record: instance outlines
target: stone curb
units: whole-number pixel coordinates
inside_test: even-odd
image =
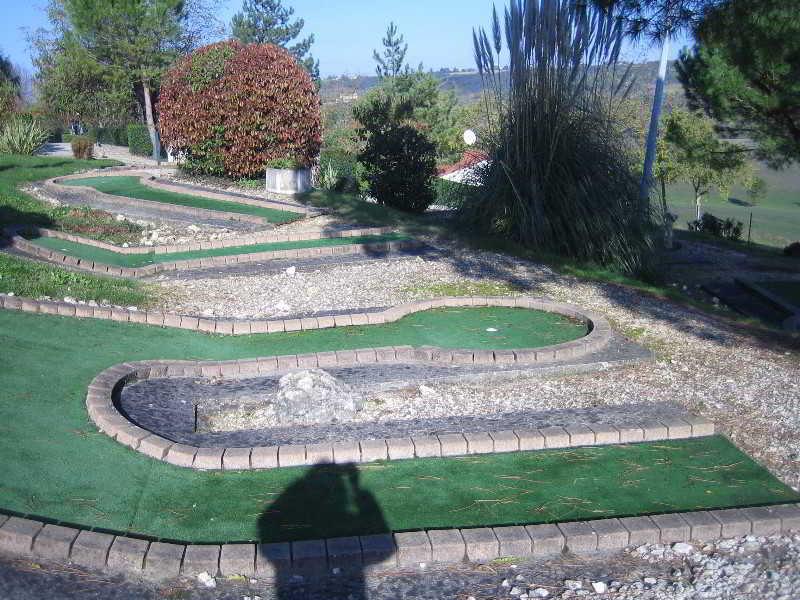
[[[405,240],[382,242],[372,242],[364,244],[346,244],[286,250],[267,251],[259,252],[158,263],[135,268],[120,267],[92,261],[88,261],[45,248],[29,241],[18,235],[13,235],[10,239],[11,246],[27,254],[55,263],[103,275],[132,278],[148,276],[161,272],[187,270],[197,268],[243,264],[268,260],[315,258],[324,256],[368,254],[416,249],[426,245],[418,240]]]
[[[0,552],[22,557],[64,561],[82,567],[156,580],[168,579],[180,575],[194,577],[205,571],[213,576],[241,576],[273,578],[277,575],[319,575],[335,568],[363,568],[371,573],[418,566],[422,563],[455,564],[467,561],[484,563],[503,558],[542,558],[567,552],[578,555],[615,551],[645,543],[695,542],[701,544],[752,534],[764,536],[800,532],[800,504],[785,504],[765,507],[740,508],[550,524],[501,526],[470,529],[451,529],[377,534],[351,537],[276,543],[189,544],[154,542],[132,536],[117,536],[0,514]]]
[[[35,230],[40,236],[61,239],[126,255],[165,254],[246,246],[270,243],[277,243],[384,235],[398,232],[395,227],[350,228],[328,233],[313,232],[281,233],[271,230],[260,231],[245,235],[227,239],[160,246],[145,246],[123,247],[79,235],[39,227],[19,225],[5,228],[6,235],[11,238],[24,230]]]

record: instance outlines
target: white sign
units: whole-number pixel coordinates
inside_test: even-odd
[[[470,146],[475,144],[477,140],[477,135],[473,130],[469,129],[464,132],[463,137],[464,143]]]

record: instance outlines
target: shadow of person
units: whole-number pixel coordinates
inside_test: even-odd
[[[353,464],[324,464],[312,466],[303,477],[294,482],[263,511],[258,520],[259,536],[263,543],[259,546],[259,562],[274,574],[277,596],[280,600],[306,598],[312,592],[308,587],[320,586],[328,598],[337,597],[359,600],[366,600],[365,575],[369,569],[385,563],[394,553],[394,545],[381,509],[372,493],[361,486],[359,469]],[[292,540],[291,551],[279,540]]]

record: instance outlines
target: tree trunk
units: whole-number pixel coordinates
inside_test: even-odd
[[[668,63],[669,43],[669,35],[665,35],[661,48],[661,52],[658,75],[652,108],[645,155],[642,178],[640,186],[640,204],[643,218],[649,211],[649,199],[653,176],[653,169],[656,156],[658,135],[660,116],[663,104],[665,83]]]
[[[151,94],[148,80],[143,78],[142,82],[145,107],[145,116],[153,150],[152,158],[160,165],[161,153],[160,142],[154,119]]]

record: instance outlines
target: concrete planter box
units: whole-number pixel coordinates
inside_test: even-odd
[[[311,190],[311,170],[306,168],[300,169],[284,169],[266,168],[266,192],[291,195],[304,193]]]

